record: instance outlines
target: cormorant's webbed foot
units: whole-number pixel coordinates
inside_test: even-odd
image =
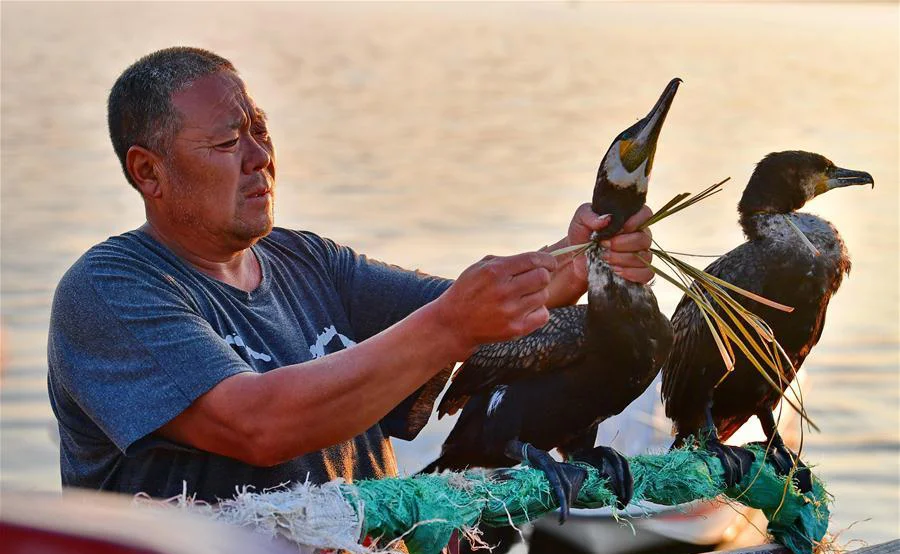
[[[725,445],[720,441],[713,414],[713,400],[711,397],[706,405],[705,410],[706,423],[700,433],[703,437],[700,443],[705,445],[705,449],[719,459],[723,468],[723,478],[727,487],[732,487],[742,480],[749,471],[755,457],[750,451],[740,447]],[[680,434],[676,441],[676,445],[681,438]]]
[[[714,426],[709,426],[698,431],[701,447],[714,456],[720,461],[723,469],[723,479],[727,487],[731,487],[740,482],[749,471],[755,457],[748,449],[723,444],[719,438],[717,430]],[[680,448],[689,442],[690,435],[680,432],[670,449]]]
[[[764,441],[760,442],[752,443],[766,450],[766,458],[768,462],[772,464],[778,474],[782,476],[789,476],[793,470],[793,480],[799,491],[803,494],[812,491],[812,476],[809,469],[783,442],[780,436],[775,436],[770,444]]]
[[[544,473],[550,485],[551,490],[559,503],[559,524],[564,523],[568,516],[571,505],[575,502],[582,485],[587,476],[587,472],[582,468],[570,464],[558,462],[551,457],[549,453],[519,440],[511,440],[506,445],[505,454],[509,457],[520,462],[525,462]]]
[[[717,437],[708,437],[705,444],[705,449],[717,457],[721,463],[723,468],[723,477],[727,487],[731,487],[739,483],[748,472],[755,458],[751,452],[744,448],[733,446],[723,444]]]
[[[611,447],[597,446],[591,449],[572,454],[572,460],[586,463],[597,469],[601,476],[605,477],[610,488],[616,497],[618,509],[624,509],[629,503],[633,496],[633,479],[627,459]]]

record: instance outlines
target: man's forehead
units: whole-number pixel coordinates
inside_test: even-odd
[[[206,126],[212,125],[230,127],[241,122],[247,113],[264,119],[265,115],[249,95],[243,82],[238,76],[228,72],[220,72],[196,80],[189,86],[173,95],[172,103],[182,116],[195,125]]]

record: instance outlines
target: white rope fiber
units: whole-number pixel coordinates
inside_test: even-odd
[[[255,492],[249,486],[238,489],[233,499],[222,500],[214,505],[196,500],[185,491],[180,495],[164,501],[155,501],[144,495],[138,495],[136,499],[139,503],[157,507],[166,506],[188,510],[227,524],[245,527],[270,538],[280,537],[306,551],[303,547],[315,549],[340,550],[358,554],[397,552],[396,550],[370,548],[359,543],[362,536],[362,522],[357,515],[365,513],[361,502],[354,506],[347,501],[341,489],[344,480],[336,479],[320,486],[306,482]]]

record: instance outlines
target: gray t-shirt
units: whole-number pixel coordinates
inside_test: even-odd
[[[411,439],[423,426],[448,373],[444,370],[369,430],[347,442],[266,469],[164,440],[153,433],[225,378],[246,371],[264,372],[282,366],[302,362],[346,348],[383,330],[441,294],[451,282],[377,262],[311,233],[277,228],[251,248],[263,269],[259,288],[249,293],[215,280],[194,269],[148,235],[137,230],[111,238],[87,251],[67,272],[57,288],[53,304],[48,345],[50,402],[59,422],[62,485],[168,497],[180,494],[185,481],[188,492],[207,502],[234,496],[237,487],[252,485],[257,490],[308,478],[317,484],[340,476],[348,480],[395,475],[397,471],[388,435]],[[297,414],[297,425],[303,424],[303,414]]]

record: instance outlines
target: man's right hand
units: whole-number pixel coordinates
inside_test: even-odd
[[[435,301],[441,319],[448,330],[456,335],[462,360],[481,344],[507,340],[527,334],[539,328],[549,320],[549,313],[546,304],[549,297],[548,287],[552,273],[557,267],[556,259],[547,253],[539,252],[530,252],[506,257],[488,256],[466,269],[446,292]]]

